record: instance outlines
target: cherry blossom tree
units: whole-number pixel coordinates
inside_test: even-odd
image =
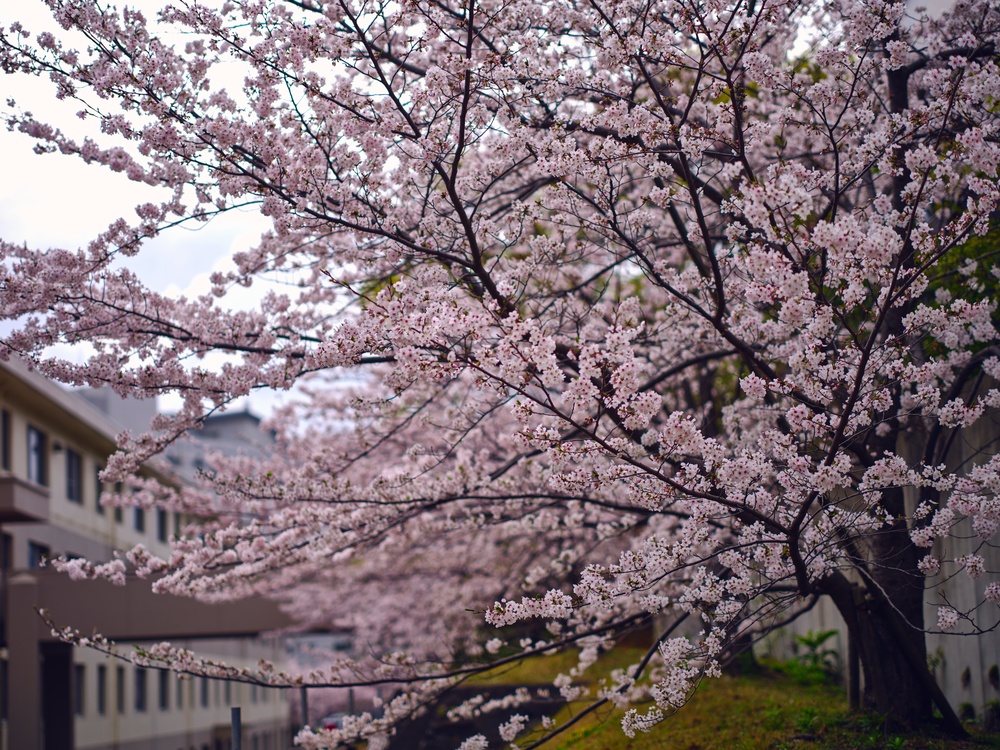
[[[576,676],[627,631],[651,628],[655,645],[640,662],[606,682],[594,703],[625,707],[624,732],[646,729],[682,706],[703,677],[715,675],[736,643],[760,636],[825,596],[833,600],[858,648],[867,704],[901,724],[917,725],[938,709],[956,732],[962,729],[926,667],[927,631],[988,632],[1000,622],[1000,581],[979,553],[943,560],[934,543],[967,529],[991,546],[1000,523],[1000,460],[987,450],[967,466],[949,458],[952,444],[1000,405],[996,316],[1000,10],[985,0],[962,0],[936,21],[888,0],[433,0],[239,0],[212,6],[180,1],[151,16],[86,0],[46,0],[66,39],[7,23],[0,38],[2,68],[52,79],[59,98],[77,100],[94,137],[75,138],[8,103],[7,126],[35,139],[37,151],[72,154],[168,192],[78,249],[35,249],[4,243],[0,304],[10,327],[1,348],[65,384],[110,386],[123,395],[180,394],[184,408],[157,421],[155,434],[125,437],[105,476],[117,480],[217,410],[259,388],[296,389],[302,397],[273,417],[281,448],[271,460],[217,462],[211,503],[196,493],[151,487],[133,499],[210,515],[175,541],[169,561],[133,550],[127,561],[167,591],[212,599],[278,595],[305,625],[346,624],[364,633],[376,661],[344,661],[307,677],[313,684],[403,686],[382,718],[349,721],[336,737],[373,736],[481,668],[566,647],[579,648],[580,666],[553,686],[571,699]],[[159,232],[252,206],[274,225],[202,298],[170,298],[149,290],[132,265]],[[287,674],[234,672],[164,646],[135,658],[237,679],[295,684]],[[979,582],[977,605],[961,608],[937,586],[942,563]],[[250,311],[230,309],[227,293],[271,278],[289,282]],[[526,746],[559,726],[530,727],[509,699],[502,738]],[[126,564],[66,563],[73,575],[122,575]],[[87,345],[84,364],[57,354],[68,345]],[[924,603],[940,606],[937,622],[924,622]],[[330,735],[301,736],[322,747]]]

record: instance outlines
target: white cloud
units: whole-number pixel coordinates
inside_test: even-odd
[[[130,181],[126,176],[64,154],[34,154],[34,139],[0,128],[0,146],[6,179],[0,181],[0,238],[42,250],[55,247],[74,249],[85,245],[118,218],[136,221],[135,206],[147,202],[159,203],[169,198],[169,191]],[[234,210],[205,223],[191,223],[170,229],[146,244],[136,257],[122,259],[152,290],[169,295],[197,296],[209,292],[211,272],[233,269],[232,253],[252,247],[270,223],[256,212]],[[4,98],[14,98],[20,110],[30,111],[40,121],[54,125],[75,138],[87,135],[100,139],[93,120],[80,120],[76,115],[82,105],[71,101],[57,101],[49,80],[19,75],[3,75]],[[33,34],[46,30],[65,36],[39,0],[25,0],[0,10],[0,25],[7,26],[16,19]],[[233,309],[253,309],[267,290],[268,283],[256,283],[249,288],[238,287],[221,303]],[[276,397],[272,395],[251,398],[254,411],[269,413]],[[163,3],[152,0],[132,1],[128,4],[141,8],[150,18]],[[59,355],[81,361],[85,351],[59,347]],[[173,399],[166,398],[160,408],[177,407]]]

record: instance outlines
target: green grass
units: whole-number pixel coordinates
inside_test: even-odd
[[[844,687],[830,684],[821,669],[811,669],[796,662],[766,665],[748,675],[705,680],[690,702],[648,733],[629,739],[621,730],[622,711],[606,706],[583,718],[571,728],[543,745],[544,750],[941,750],[981,750],[1000,747],[1000,735],[985,735],[976,723],[966,724],[972,736],[965,740],[951,740],[930,729],[917,735],[887,732],[878,717],[849,712]],[[549,685],[558,673],[567,673],[576,663],[576,653],[566,652],[511,664],[476,677],[472,682],[484,685]],[[591,689],[613,670],[637,662],[645,649],[620,647],[606,654],[589,670],[583,680]],[[563,725],[591,703],[587,699],[564,707],[555,717],[558,724]],[[522,747],[545,733],[540,727],[531,739],[521,736]]]
[[[558,674],[568,674],[578,663],[578,653],[572,649],[558,653],[514,662],[477,675],[469,679],[468,684],[499,685],[540,685],[551,684]],[[646,650],[629,646],[616,648],[602,655],[596,664],[589,668],[583,680],[590,685],[603,678],[608,677],[613,670],[629,666],[637,662]]]
[[[577,664],[577,655],[575,651],[564,651],[553,655],[517,661],[471,677],[467,683],[471,685],[537,685],[550,684],[558,674],[567,672]]]
[[[982,735],[975,724],[968,725],[973,738],[960,741],[934,735],[933,731],[907,735],[885,731],[877,717],[849,713],[843,688],[835,685],[808,683],[775,671],[764,669],[758,674],[707,680],[687,705],[649,732],[630,739],[621,730],[621,711],[607,709],[586,717],[570,730],[545,744],[545,750],[779,750],[967,750],[1000,747],[1000,735]],[[567,707],[557,718],[561,724],[573,715],[574,707]],[[583,707],[582,703],[575,706],[577,712]]]
[[[736,678],[727,677],[706,681],[688,704],[647,734],[640,734],[632,739],[625,737],[621,729],[621,711],[608,710],[582,720],[575,731],[551,741],[545,746],[547,750],[618,750],[626,748],[637,750],[668,747],[683,750],[734,750],[777,747],[796,736],[818,736],[840,721],[848,708],[841,690],[824,685],[801,685],[785,677],[770,675]]]

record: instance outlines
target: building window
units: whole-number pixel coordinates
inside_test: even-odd
[[[105,715],[107,708],[106,703],[107,681],[107,667],[104,665],[98,665],[97,670],[97,711],[99,715]]]
[[[147,672],[142,668],[136,668],[135,671],[134,705],[137,712],[145,712],[147,709]]]
[[[123,523],[123,510],[121,506],[116,505],[114,512],[114,518],[117,523]],[[120,496],[122,492],[123,486],[121,482],[115,483],[113,490],[116,496]]]
[[[27,434],[28,440],[28,480],[43,486],[48,486],[47,465],[47,438],[46,434],[29,425]]]
[[[224,695],[225,703],[228,707],[232,705],[232,687],[231,683],[227,680],[224,684]]]
[[[11,467],[10,429],[11,423],[10,412],[3,408],[0,412],[0,464],[3,470],[9,471]]]
[[[125,713],[125,704],[126,706],[125,696],[126,692],[125,687],[125,668],[119,665],[116,669],[116,706],[117,712],[120,716]]]
[[[202,707],[208,707],[209,703],[209,680],[205,677],[201,677],[200,688],[200,702]]]
[[[73,682],[72,687],[74,716],[83,716],[85,711],[85,681],[86,673],[84,664],[74,664],[73,669]]]
[[[176,694],[175,698],[176,708],[181,709],[184,704],[183,696],[184,688],[184,682],[178,674],[176,685]]]
[[[251,702],[255,704],[258,702],[258,687],[256,684],[252,684],[250,690]]]
[[[66,472],[66,496],[68,501],[79,504],[83,504],[82,461],[81,455],[72,449],[67,448],[65,452]]]
[[[166,510],[162,509],[157,509],[156,516],[156,525],[157,539],[162,542],[166,542],[168,535],[168,515]]]
[[[29,569],[37,569],[42,567],[44,563],[51,555],[51,550],[47,545],[41,544],[33,541],[29,541],[28,548],[28,565]]]
[[[169,682],[170,672],[166,670],[160,670],[158,674],[158,701],[159,709],[164,711],[169,709]]]
[[[143,508],[136,507],[134,510],[134,527],[137,532],[144,533],[145,531],[145,512]]]
[[[94,476],[95,484],[95,500],[97,513],[103,515],[105,511],[104,507],[101,503],[101,496],[103,492],[103,484],[100,477],[103,467],[96,464]]]
[[[12,568],[13,556],[13,540],[12,535],[3,532],[0,536],[0,570],[6,571]]]

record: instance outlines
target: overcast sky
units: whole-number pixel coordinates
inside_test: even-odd
[[[32,152],[34,141],[23,134],[0,130],[0,149],[8,179],[0,181],[0,231],[6,240],[27,242],[32,247],[79,247],[121,216],[135,220],[134,206],[148,201],[159,202],[170,193],[129,181],[125,176],[102,167],[84,164],[79,158],[57,154],[38,155]],[[140,257],[138,270],[156,291],[168,293],[199,292],[206,287],[207,275],[237,249],[244,249],[253,243],[267,224],[254,211],[228,215],[212,222],[172,231],[157,239]],[[81,123],[75,113],[81,109],[79,103],[55,101],[53,85],[47,79],[3,75],[3,97],[15,99],[19,108],[33,112],[36,119],[56,125],[75,137],[94,133],[95,121]],[[40,0],[23,0],[0,11],[0,23],[6,26],[15,19],[35,34],[47,28],[65,34],[55,26]],[[162,4],[159,0],[134,0],[129,4],[152,9]]]
[[[74,249],[86,244],[118,217],[135,220],[134,206],[148,201],[159,202],[169,194],[132,181],[103,167],[84,164],[79,158],[57,154],[36,155],[33,151],[34,139],[0,128],[0,147],[6,179],[0,181],[0,235],[6,240],[41,249],[56,247]],[[233,252],[253,246],[268,223],[258,213],[249,211],[233,212],[207,223],[175,228],[147,244],[137,257],[128,260],[129,265],[153,290],[170,295],[194,296],[209,291],[208,278],[213,271],[229,268]],[[15,98],[18,108],[32,112],[37,119],[60,127],[74,136],[93,132],[75,116],[81,108],[78,103],[55,101],[53,85],[46,79],[1,75],[3,98]],[[0,8],[0,23],[5,27],[17,19],[33,34],[46,30],[62,33],[39,0],[20,0]],[[238,290],[237,306],[253,305],[259,290]],[[270,411],[273,397],[252,397],[252,409],[259,413]],[[156,0],[141,0],[128,4],[150,9],[163,4]],[[160,408],[176,408],[178,400],[166,398]]]

